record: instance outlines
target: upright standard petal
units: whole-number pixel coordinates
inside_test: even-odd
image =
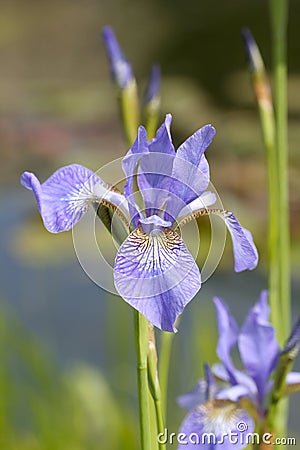
[[[200,288],[201,284],[200,272],[192,256],[179,236],[176,232],[168,228],[161,229],[161,218],[153,218],[153,222],[159,221],[158,227],[149,234],[143,231],[141,226],[134,230],[120,247],[116,257],[114,271],[115,285],[121,297],[146,317],[152,324],[165,331],[175,331],[174,322],[187,304],[195,295]],[[147,218],[147,226],[149,226],[149,218]]]
[[[238,343],[241,359],[248,373],[256,383],[258,391],[259,401],[261,404],[266,392],[267,382],[277,363],[280,351],[275,335],[275,330],[267,319],[266,314],[266,297],[264,292],[260,299],[254,307],[249,312],[239,334]]]
[[[152,153],[165,153],[170,155],[175,156],[175,152],[174,147],[172,141],[170,129],[172,121],[172,114],[167,114],[164,122],[157,131],[155,139],[154,137],[149,144],[149,151]]]
[[[178,224],[182,218],[185,216],[191,215],[193,213],[200,210],[205,209],[206,209],[216,203],[217,199],[217,197],[215,193],[208,191],[206,191],[197,198],[190,203],[184,206],[180,211],[177,217]]]
[[[41,185],[34,173],[26,172],[21,175],[21,183],[27,188],[34,192],[42,219],[47,230],[53,233],[56,233],[69,230],[78,222],[91,203],[96,202],[101,198],[105,198],[109,201],[112,194],[106,184],[90,170],[77,164],[73,164],[62,168],[58,170]]]
[[[139,188],[143,196],[147,216],[150,215],[157,214],[164,204],[168,196],[175,153],[170,131],[172,117],[169,113],[166,117],[164,122],[158,130],[154,139],[150,142],[148,148],[150,152],[141,159],[138,174],[138,180]]]
[[[240,272],[244,270],[250,270],[254,269],[257,265],[258,261],[258,253],[251,234],[250,231],[245,228],[244,229],[236,218],[231,212],[227,211],[211,210],[211,213],[218,215],[223,219],[229,231],[231,236],[234,256],[234,268],[236,272]]]
[[[211,143],[216,133],[215,128],[210,124],[204,126],[198,130],[191,136],[178,148],[177,153],[177,157],[190,162],[194,166],[199,168],[203,173],[209,177],[209,167],[207,161],[203,158],[205,151]],[[186,183],[191,186],[195,181],[191,180],[190,174],[186,174],[186,179],[190,178],[191,183]],[[174,167],[174,175],[176,175],[176,167]]]
[[[122,161],[122,167],[126,177],[126,183],[124,189],[124,194],[128,202],[129,209],[131,217],[134,227],[137,227],[141,216],[139,209],[134,200],[134,194],[133,189],[134,181],[134,177],[136,173],[136,169],[141,159],[144,155],[148,153],[148,142],[146,130],[143,126],[139,126],[137,137],[134,143],[125,156]]]
[[[269,305],[268,304],[268,291],[266,290],[262,290],[264,291],[261,291],[259,299],[256,303],[253,308],[254,313],[255,312],[262,322],[266,322],[269,323],[270,309]]]
[[[209,168],[208,163],[204,155],[205,151],[212,141],[215,134],[215,129],[210,125],[206,125],[197,131],[182,144],[178,149],[176,154],[176,158],[174,162],[172,174],[173,181],[171,190],[179,196],[186,204],[191,202],[204,192],[207,188],[209,181]]]
[[[246,411],[238,407],[234,402],[218,400],[215,399],[198,406],[189,413],[181,425],[178,437],[179,446],[177,450],[209,450],[213,449],[220,450],[225,450],[242,449],[248,444],[246,436],[254,431],[254,424],[252,419]]]
[[[233,365],[230,353],[234,345],[236,345],[238,337],[238,326],[235,320],[231,314],[227,305],[218,297],[214,297],[213,300],[216,308],[219,337],[217,348],[217,354],[220,359],[223,363],[226,368],[231,382],[235,382],[235,377],[234,375],[235,369]]]
[[[170,197],[166,208],[169,215],[176,218],[182,208],[182,203],[185,205],[190,203],[202,194],[207,189],[209,182],[209,168],[204,152],[211,142],[215,134],[215,130],[210,124],[197,131],[182,144],[178,149],[174,161],[172,173],[172,182],[170,185],[170,191],[174,197]]]

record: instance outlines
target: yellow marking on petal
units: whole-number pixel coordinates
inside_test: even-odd
[[[196,219],[201,216],[213,214],[221,216],[225,216],[230,212],[226,210],[216,209],[201,209],[196,211],[195,211],[187,216],[183,219],[176,225],[175,230],[176,230],[194,219]]]
[[[148,234],[143,230],[142,226],[138,226],[128,237],[127,244],[132,252],[130,256],[131,262],[138,261],[143,270],[147,267],[154,267],[164,269],[161,265],[163,261],[165,266],[169,267],[174,265],[174,258],[178,255],[174,255],[174,250],[178,249],[179,253],[181,249],[182,241],[179,235],[173,230],[169,228],[166,228],[162,230],[155,230]]]
[[[237,407],[235,403],[228,401],[220,400],[216,400],[216,399],[200,405],[199,405],[198,409],[203,415],[203,431],[207,433],[213,433],[216,435],[221,435],[227,433],[232,430],[235,429],[239,421],[238,416],[241,409]]]
[[[129,222],[125,215],[121,212],[120,208],[116,205],[107,200],[103,199],[98,199],[96,200],[92,200],[92,203],[95,205],[99,205],[99,209],[102,206],[111,210],[115,213],[116,213],[119,218],[123,221],[128,228],[129,228]]]

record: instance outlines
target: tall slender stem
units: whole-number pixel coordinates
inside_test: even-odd
[[[135,338],[136,346],[137,368],[138,389],[139,399],[140,432],[141,436],[141,450],[151,450],[150,414],[149,405],[148,377],[147,368],[148,338],[148,321],[136,310],[134,311],[135,325]]]
[[[158,399],[154,399],[155,409],[156,415],[156,419],[158,434],[159,436],[159,433],[164,433],[164,421],[162,407],[161,401],[158,397]],[[160,450],[164,450],[166,449],[166,445],[164,443],[160,442],[159,443],[159,448]]]
[[[251,33],[248,29],[244,29],[243,34],[245,46],[249,61],[250,70],[259,111],[264,144],[266,150],[267,160],[268,196],[268,251],[269,273],[268,288],[269,286],[269,301],[271,308],[271,319],[274,326],[277,331],[277,336],[281,343],[284,339],[281,328],[281,314],[279,274],[280,265],[279,260],[279,233],[280,227],[278,202],[279,194],[279,184],[278,159],[275,136],[275,119],[270,84],[265,68],[263,60],[258,47]]]
[[[150,394],[148,380],[148,345],[149,335],[148,330],[149,324],[146,318],[136,310],[134,310],[135,333],[136,355],[136,360],[138,387],[139,415],[140,428],[141,450],[152,450],[153,433],[151,433],[153,426],[152,416],[149,402]],[[134,77],[123,90],[122,88],[120,92],[120,107],[125,135],[128,143],[131,147],[135,139],[140,120],[140,113],[139,102],[137,92],[137,87]]]
[[[111,68],[111,74],[114,81],[118,88],[120,109],[125,135],[129,146],[131,146],[135,140],[138,128],[140,124],[140,108],[136,81],[130,64],[122,50],[111,27],[104,27],[103,32],[103,36]],[[134,310],[135,338],[137,369],[139,408],[140,424],[141,446],[141,450],[151,450],[154,446],[153,438],[156,433],[153,432],[153,421],[149,402],[150,394],[148,382],[148,345],[149,335],[148,330],[149,324],[145,317],[136,310]],[[101,219],[110,230],[111,227],[111,219],[107,214],[107,210],[99,208],[97,213]]]
[[[167,403],[168,383],[170,360],[174,333],[162,332],[160,338],[159,369],[159,379],[161,391],[161,405],[164,417],[166,418],[167,414]]]
[[[280,327],[277,327],[277,331],[280,331],[278,336],[281,346],[288,335],[290,328],[290,272],[289,249],[290,245],[289,226],[289,205],[288,182],[288,155],[287,132],[288,117],[287,100],[287,57],[286,53],[287,39],[287,30],[288,0],[270,0],[270,9],[272,38],[273,60],[275,103],[276,139],[276,144],[278,168],[278,185],[279,233],[278,251],[279,271],[279,299],[281,319]],[[287,400],[281,400],[276,409],[275,420],[276,432],[285,435],[287,424],[288,408],[288,404]]]
[[[271,319],[275,329],[276,329],[278,340],[282,343],[284,340],[284,334],[281,325],[282,317],[280,297],[280,270],[279,247],[280,223],[280,212],[278,208],[279,187],[278,184],[278,173],[277,156],[274,138],[274,124],[272,120],[273,131],[272,132],[273,138],[266,133],[265,134],[265,147],[267,152],[268,170],[268,195],[269,211],[268,234],[269,271],[269,299],[271,310]],[[267,120],[266,113],[261,111],[261,121],[265,130],[267,127],[265,123]]]
[[[287,104],[287,73],[286,50],[288,0],[270,0],[270,10],[272,30],[272,42],[274,73],[275,109],[275,119],[274,117],[272,101],[268,79],[265,72],[263,61],[258,48],[249,30],[244,30],[244,37],[252,74],[254,87],[258,103],[268,162],[268,183],[269,217],[268,235],[269,247],[269,290],[272,321],[277,334],[278,341],[282,345],[289,334],[290,324],[290,289],[289,234],[288,175],[288,161],[287,128],[288,117]],[[287,401],[272,402],[272,408],[270,421],[274,422],[276,431],[284,436],[287,420],[288,406]]]
[[[124,130],[128,144],[132,145],[136,137],[138,128],[140,124],[140,112],[136,81],[133,79],[128,85],[125,89],[121,90],[120,95],[120,108],[123,124]]]
[[[287,338],[290,328],[290,272],[289,249],[290,245],[289,228],[289,205],[288,182],[288,155],[287,132],[288,115],[287,104],[287,54],[286,56],[287,35],[288,0],[271,0],[270,6],[271,14],[272,36],[274,75],[275,109],[276,117],[276,135],[278,170],[278,182],[279,190],[278,207],[280,212],[279,221],[280,226],[279,241],[279,291],[281,310],[281,326],[283,330],[282,342]]]
[[[149,327],[148,352],[148,376],[149,388],[154,402],[156,421],[157,431],[157,435],[164,432],[164,413],[162,407],[162,399],[160,385],[158,375],[158,368],[157,363],[158,359],[157,356],[155,335],[154,330],[152,324]],[[165,450],[165,444],[158,442],[160,450]]]

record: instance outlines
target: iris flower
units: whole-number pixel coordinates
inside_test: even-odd
[[[219,398],[224,398],[234,401],[246,396],[252,403],[260,418],[266,414],[268,397],[273,385],[272,375],[278,364],[281,354],[294,351],[300,343],[299,322],[295,327],[282,352],[277,342],[275,330],[269,321],[270,309],[268,305],[267,291],[263,291],[257,303],[250,310],[240,330],[225,303],[220,298],[214,298],[217,314],[219,334],[217,353],[222,362],[213,367],[214,374],[221,380],[230,384],[230,387],[219,394]],[[245,371],[241,371],[235,368],[230,355],[231,348],[237,345]],[[286,377],[287,391],[293,388],[293,384],[300,384],[300,373],[290,372]]]
[[[218,449],[220,450],[241,449],[247,445],[247,434],[254,432],[254,422],[248,412],[232,401],[218,398],[218,394],[222,391],[218,386],[209,366],[205,365],[205,379],[199,381],[192,391],[178,398],[178,403],[189,411],[180,428],[178,436],[182,437],[179,441],[178,450],[195,450],[200,449],[207,450]]]
[[[121,89],[125,89],[130,83],[134,82],[134,77],[131,65],[124,54],[118,42],[114,32],[112,28],[108,26],[103,28],[102,33],[103,38],[107,52],[107,55],[110,62],[111,75],[117,86]]]
[[[222,447],[223,449],[231,446],[235,448],[243,448],[247,443],[243,437],[245,431],[252,432],[254,424],[253,420],[242,406],[247,406],[247,411],[251,411],[257,423],[263,423],[267,417],[275,381],[275,374],[280,362],[287,365],[295,357],[300,345],[300,319],[296,324],[282,352],[277,342],[274,329],[269,320],[269,308],[267,300],[267,291],[263,291],[257,303],[250,310],[240,331],[236,322],[225,303],[219,298],[214,298],[217,315],[219,338],[217,348],[217,354],[221,361],[213,366],[211,370],[206,367],[206,380],[200,380],[192,391],[178,398],[179,404],[189,410],[188,414],[183,423],[180,431],[187,434],[194,433],[201,435],[209,430],[219,438],[221,433],[237,432],[239,447],[228,440]],[[289,372],[283,380],[283,395],[300,389],[300,372]],[[234,346],[238,347],[240,358],[245,370],[236,369],[231,357],[231,352]],[[184,447],[179,446],[179,448],[189,449],[188,445]],[[199,447],[190,446],[194,449]]]
[[[257,251],[250,232],[242,226],[231,212],[206,208],[216,202],[216,195],[207,191],[209,183],[209,166],[204,153],[215,135],[215,129],[210,125],[203,126],[184,142],[175,153],[170,133],[171,115],[167,115],[165,121],[158,130],[154,139],[149,142],[145,128],[140,125],[136,140],[123,159],[122,165],[126,178],[124,194],[106,183],[90,170],[82,166],[74,164],[59,169],[41,185],[34,173],[24,172],[21,178],[21,184],[34,192],[42,219],[47,230],[54,233],[70,230],[92,204],[97,209],[100,204],[117,213],[129,227],[129,234],[118,250],[115,261],[114,272],[114,280],[117,291],[123,299],[143,314],[152,324],[165,331],[176,331],[174,324],[177,317],[201,287],[201,276],[197,265],[178,232],[179,225],[185,223],[198,215],[215,213],[223,219],[232,237],[234,258],[234,267],[237,272],[255,268],[258,260]],[[140,207],[136,199],[135,179],[144,204]]]

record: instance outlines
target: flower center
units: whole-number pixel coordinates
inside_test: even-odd
[[[204,432],[209,433],[213,433],[217,436],[226,433],[236,428],[238,420],[237,419],[237,408],[235,404],[230,402],[217,400],[213,400],[199,406],[199,411],[203,412],[203,428]]]
[[[166,221],[156,215],[153,215],[143,219],[139,219],[142,226],[144,232],[150,235],[155,236],[159,235],[165,228],[169,228],[173,225],[170,221]]]

